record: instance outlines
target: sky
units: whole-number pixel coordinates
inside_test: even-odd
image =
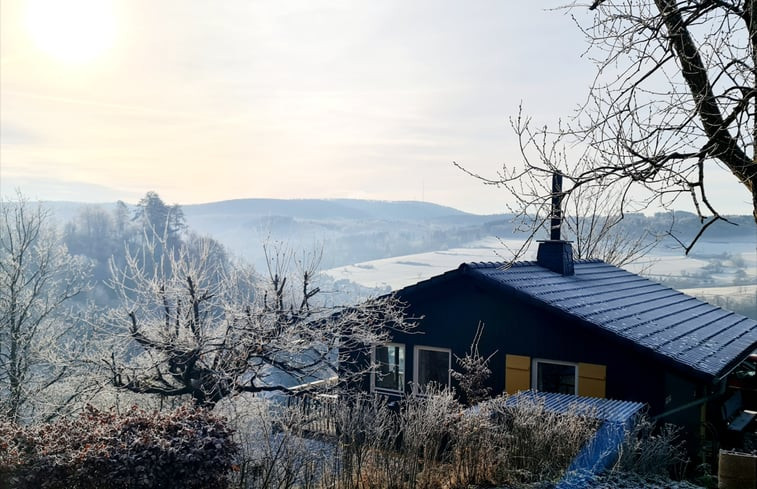
[[[168,203],[190,204],[242,198],[352,198],[429,201],[476,213],[504,213],[509,197],[503,190],[482,185],[453,166],[454,160],[472,171],[493,176],[505,163],[518,164],[517,141],[508,123],[520,106],[539,123],[555,125],[560,118],[569,118],[586,94],[594,73],[581,32],[571,17],[584,11],[553,10],[564,1],[502,0],[223,0],[1,0],[0,15],[0,192],[6,196],[18,189],[29,199],[95,202],[136,201],[151,189]],[[726,174],[718,176],[711,190],[725,195],[724,213],[750,213],[749,196]]]

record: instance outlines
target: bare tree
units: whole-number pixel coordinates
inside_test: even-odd
[[[599,258],[606,262],[620,267],[638,261],[658,245],[664,234],[656,234],[640,225],[635,225],[639,218],[643,221],[644,217],[633,213],[626,213],[618,209],[618,202],[612,198],[613,189],[587,188],[578,188],[567,203],[563,223],[566,239],[573,241],[573,252],[576,259]]]
[[[161,253],[158,266],[145,266],[142,257],[154,256],[155,243],[148,241],[139,256],[128,253],[125,267],[113,267],[111,284],[123,305],[110,316],[110,327],[125,332],[129,341],[107,361],[115,386],[135,392],[169,396],[189,396],[199,405],[212,406],[222,399],[244,392],[288,391],[296,385],[337,375],[338,364],[353,350],[388,340],[387,323],[401,329],[407,326],[399,303],[390,298],[378,299],[354,307],[339,309],[322,307],[316,299],[319,289],[314,285],[316,264],[298,260],[288,251],[275,247],[267,250],[269,266],[267,279],[262,279],[247,268],[239,266],[219,267],[217,261],[207,259],[211,249],[190,251],[186,244],[173,253]],[[292,264],[299,268],[299,276],[291,274]]]
[[[508,259],[516,260],[525,253],[535,239],[549,235],[555,206],[559,206],[562,237],[573,242],[574,259],[599,258],[618,267],[637,261],[654,248],[665,234],[656,234],[637,226],[629,225],[628,219],[646,208],[649,203],[632,200],[622,185],[607,178],[576,185],[573,175],[585,173],[595,166],[588,150],[582,154],[576,154],[565,141],[570,136],[565,132],[551,133],[545,128],[533,129],[529,118],[524,118],[521,110],[516,118],[511,119],[511,126],[518,139],[520,153],[523,164],[507,165],[492,178],[471,171],[456,162],[458,168],[486,184],[503,188],[515,201],[507,208],[514,216],[514,230],[524,234],[525,240],[518,249],[507,248],[511,255]],[[551,183],[554,174],[566,175],[573,186],[555,193]]]
[[[641,195],[649,204],[668,206],[677,200],[689,199],[700,218],[701,230],[685,247],[688,252],[707,228],[719,220],[728,220],[722,211],[723,202],[712,200],[709,187],[715,167],[722,167],[734,176],[734,188],[746,188],[757,223],[757,163],[755,159],[755,138],[757,131],[757,0],[629,0],[625,1],[595,0],[590,7],[594,17],[585,25],[578,21],[589,43],[588,55],[596,62],[597,73],[584,104],[571,124],[554,131],[587,150],[581,157],[591,164],[559,169],[552,161],[533,161],[527,164],[526,172],[545,175],[560,169],[572,184],[564,191],[569,194],[582,187],[616,186],[615,198],[621,202],[630,195]],[[494,181],[511,182],[521,174],[509,167]],[[568,7],[584,15],[586,6],[577,2]]]
[[[682,194],[690,196],[706,227],[723,218],[707,194],[706,177],[716,164],[725,167],[751,194],[754,217],[757,223],[757,164],[754,157],[754,140],[757,130],[755,99],[757,92],[757,3],[753,0],[728,0],[715,2],[666,0],[621,2],[607,2],[599,0],[592,5],[595,15],[592,23],[584,31],[597,57],[598,74],[576,130],[610,164],[599,166],[579,177],[579,182],[612,175],[649,186],[665,199],[673,199]]]
[[[455,360],[460,370],[452,370],[451,377],[457,381],[467,404],[474,405],[490,397],[492,387],[486,386],[492,371],[489,367],[489,362],[496,353],[496,351],[492,353],[487,357],[482,356],[479,351],[479,345],[484,329],[484,323],[479,322],[477,329],[468,352],[462,357],[455,356]]]
[[[45,400],[50,401],[50,392],[71,374],[71,365],[61,360],[60,350],[71,337],[74,327],[64,315],[63,305],[85,290],[89,268],[82,260],[69,254],[49,220],[49,214],[39,205],[29,204],[19,193],[17,201],[0,201],[0,413],[15,422],[31,415]],[[77,394],[76,389],[64,394],[62,404],[72,401]]]

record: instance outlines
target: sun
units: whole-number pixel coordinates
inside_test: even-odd
[[[116,32],[116,18],[113,0],[28,0],[26,12],[26,25],[29,35],[39,49],[58,61],[68,64],[81,64],[91,62],[105,53],[114,44]]]

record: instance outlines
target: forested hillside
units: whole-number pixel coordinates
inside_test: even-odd
[[[261,243],[281,240],[294,249],[322,248],[324,252],[322,267],[329,268],[383,258],[459,247],[480,239],[493,236],[504,239],[524,239],[514,228],[509,214],[475,215],[447,207],[421,202],[394,202],[347,200],[315,200],[244,199],[203,204],[181,206],[182,218],[189,232],[211,237],[224,245],[229,253],[245,258],[259,268],[265,265]],[[683,212],[650,216],[630,213],[618,226],[618,231],[632,237],[645,230],[649,239],[659,239],[668,248],[681,248],[680,242],[689,242],[701,228],[696,215]],[[60,222],[75,230],[70,247],[87,247],[88,233],[95,232],[90,221],[104,221],[96,215],[109,214],[115,227],[127,230],[138,207],[120,203],[101,205],[49,202]],[[701,245],[694,248],[693,253],[712,253],[722,246],[721,252],[728,252],[726,244],[732,240],[757,243],[757,227],[750,216],[730,216],[730,222],[721,221],[710,227],[701,239]],[[102,257],[103,249],[88,251]],[[96,247],[108,247],[108,243],[98,243]]]

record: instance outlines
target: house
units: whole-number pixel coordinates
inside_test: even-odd
[[[732,407],[729,417],[742,414],[748,392],[734,401],[732,374],[757,347],[757,322],[720,308],[598,260],[573,261],[571,244],[559,239],[541,242],[536,261],[515,263],[508,267],[501,263],[464,263],[454,270],[396,291],[396,296],[407,304],[407,315],[419,318],[417,330],[393,333],[392,343],[376,346],[361,359],[372,364],[372,373],[362,378],[362,389],[392,397],[420,390],[432,382],[445,386],[455,386],[450,372],[469,349],[480,322],[485,325],[478,345],[481,356],[491,356],[489,386],[494,394],[532,390],[646,403],[652,417],[683,426],[693,446],[698,446],[702,432],[722,430],[729,420],[723,419],[723,407],[729,399]]]

